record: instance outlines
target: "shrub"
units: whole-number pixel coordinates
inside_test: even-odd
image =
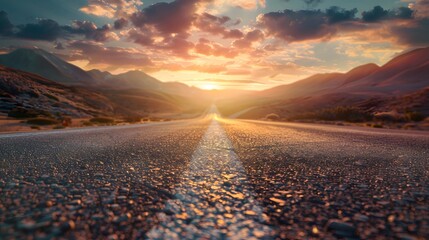
[[[129,117],[125,117],[124,120],[125,122],[134,123],[141,122],[142,118],[138,116],[127,116]]]
[[[9,111],[8,114],[9,117],[20,118],[32,118],[36,117],[40,115],[40,112],[36,110],[31,109],[27,109],[18,107],[19,108],[15,108]]]
[[[271,113],[267,115],[266,116],[265,118],[269,120],[279,120],[280,119],[279,115],[274,113]]]
[[[116,121],[112,118],[104,117],[95,117],[88,120],[92,123],[107,124],[112,124]]]
[[[383,128],[383,125],[381,124],[375,123],[377,124],[372,124],[372,127],[375,128]]]
[[[35,118],[27,120],[27,124],[42,125],[50,125],[59,124],[57,123],[59,122],[54,119],[47,118],[43,118],[39,117],[40,118]]]
[[[61,125],[57,125],[52,128],[54,129],[64,129],[65,127]]]
[[[87,121],[83,121],[82,124],[84,126],[92,126],[95,125],[91,122]]]
[[[406,120],[410,121],[419,122],[424,120],[425,118],[426,117],[422,114],[418,112],[407,112],[405,115]]]
[[[314,119],[312,120],[334,121],[360,122],[371,121],[373,117],[372,114],[365,112],[357,108],[351,107],[338,107],[334,108],[323,109],[318,111],[298,114],[290,118],[292,120],[307,120]]]
[[[39,129],[42,129],[38,126],[30,126],[31,129],[41,130]]]

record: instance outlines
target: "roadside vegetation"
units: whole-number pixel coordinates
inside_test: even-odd
[[[429,116],[419,112],[410,110],[406,110],[402,112],[394,111],[373,113],[369,111],[365,111],[356,107],[350,107],[346,106],[344,107],[339,107],[323,109],[316,111],[299,113],[295,114],[290,114],[286,117],[282,117],[275,113],[272,113],[265,116],[265,120],[276,121],[289,121],[308,122],[331,123],[329,124],[343,125],[347,123],[354,125],[358,125],[375,128],[391,128],[414,129],[429,129]]]
[[[60,123],[57,120],[49,118],[38,117],[36,118],[29,119],[25,122],[28,124],[33,125],[43,125],[41,126],[48,125],[54,125]]]

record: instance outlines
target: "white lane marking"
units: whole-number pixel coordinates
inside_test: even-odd
[[[254,198],[254,194],[246,176],[245,170],[234,151],[231,143],[223,129],[214,118],[211,124],[202,139],[197,149],[194,153],[188,170],[184,173],[182,182],[175,190],[175,199],[168,200],[162,212],[157,214],[159,224],[151,229],[147,234],[148,239],[250,239],[254,238],[271,239],[274,235],[274,230],[266,224],[268,217],[263,213],[262,209]]]

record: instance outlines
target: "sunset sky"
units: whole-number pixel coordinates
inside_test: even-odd
[[[418,47],[427,46],[429,42],[429,0],[228,0],[176,0],[172,1],[134,0],[0,0],[0,52],[7,52],[16,48],[36,46],[55,53],[70,62],[88,70],[95,68],[116,73],[139,69],[163,81],[177,81],[204,88],[223,88],[262,89],[295,81],[316,73],[339,71],[343,72],[361,64],[372,62],[382,64],[401,52]]]

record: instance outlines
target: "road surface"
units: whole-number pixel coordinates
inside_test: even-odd
[[[212,113],[203,118],[163,123],[110,127],[105,127],[0,135],[0,239],[31,238],[48,239],[53,237],[79,239],[133,239],[137,238],[158,239],[334,239],[338,238],[359,239],[429,239],[429,133],[308,124],[263,122],[223,119]]]

